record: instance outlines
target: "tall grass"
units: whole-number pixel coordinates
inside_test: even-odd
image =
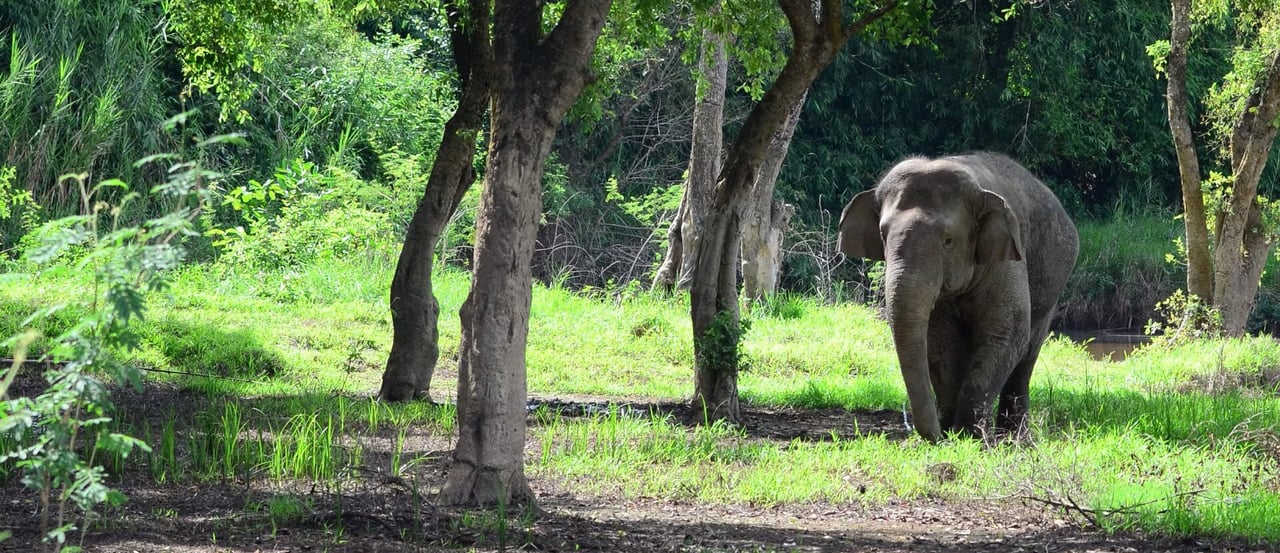
[[[14,10],[12,25],[0,32],[0,45],[9,64],[0,85],[0,146],[5,165],[16,169],[18,181],[34,193],[36,202],[55,214],[66,214],[79,208],[79,195],[58,179],[66,173],[87,173],[89,183],[111,176],[132,181],[134,161],[156,151],[172,151],[175,140],[162,132],[160,123],[175,110],[173,84],[167,81],[160,64],[164,35],[154,32],[159,19],[159,3],[122,0],[55,0],[25,4],[22,10]]]
[[[1081,248],[1076,267],[1069,280],[1060,307],[1060,314],[1068,328],[1126,329],[1139,328],[1152,318],[1154,305],[1185,284],[1185,267],[1166,261],[1166,254],[1175,253],[1174,239],[1182,235],[1179,223],[1169,217],[1119,214],[1108,220],[1077,222]]]

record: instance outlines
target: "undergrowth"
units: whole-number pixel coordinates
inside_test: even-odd
[[[1019,497],[1046,505],[1076,502],[1080,521],[1113,530],[1138,529],[1176,535],[1214,535],[1260,540],[1280,539],[1267,517],[1276,517],[1280,404],[1262,376],[1280,368],[1280,346],[1267,339],[1201,340],[1143,347],[1121,362],[1094,361],[1079,344],[1055,336],[1045,345],[1032,386],[1033,448],[955,440],[938,445],[864,429],[808,440],[780,441],[726,426],[689,427],[671,418],[614,407],[591,417],[572,417],[545,410],[535,413],[528,469],[533,476],[561,481],[579,493],[762,505],[819,502],[879,505],[893,501]],[[157,482],[244,480],[314,482],[335,493],[372,474],[424,480],[441,465],[406,444],[428,442],[445,449],[457,438],[451,401],[459,332],[456,312],[467,292],[468,274],[441,267],[434,286],[441,302],[441,364],[430,392],[444,407],[417,404],[390,406],[372,402],[391,334],[384,292],[392,269],[385,261],[341,258],[263,276],[219,264],[188,266],[175,276],[172,289],[151,296],[153,312],[138,328],[143,348],[114,354],[125,364],[192,374],[150,373],[149,377],[194,394],[194,417],[143,411],[121,420],[120,431],[143,435],[154,448],[142,461],[122,460],[114,470],[147,474]],[[620,288],[581,293],[535,285],[528,356],[530,393],[551,398],[583,394],[620,402],[680,402],[691,392],[692,349],[687,299],[655,297]],[[905,398],[888,329],[869,308],[792,297],[754,313],[741,351],[749,366],[739,381],[745,405],[768,409],[904,410]],[[87,283],[73,271],[54,271],[0,281],[8,305],[35,305]],[[20,309],[0,308],[0,330],[10,331]]]

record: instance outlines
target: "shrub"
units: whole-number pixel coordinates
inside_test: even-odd
[[[15,360],[0,383],[0,398],[4,398],[22,367],[29,348],[41,331],[55,327],[44,323],[60,312],[78,308],[83,314],[70,326],[49,340],[49,352],[40,356],[45,363],[47,387],[35,397],[20,396],[0,401],[0,469],[19,471],[24,485],[39,493],[42,533],[61,550],[80,517],[88,518],[99,503],[120,504],[124,495],[107,487],[105,469],[95,461],[99,452],[118,459],[126,456],[135,448],[149,449],[141,440],[108,431],[112,409],[108,389],[99,377],[104,373],[120,384],[140,385],[140,371],[115,360],[115,351],[138,349],[140,342],[131,325],[145,315],[145,294],[168,287],[168,272],[182,262],[183,252],[175,239],[187,233],[209,198],[203,184],[215,176],[195,164],[178,162],[169,167],[170,179],[151,191],[181,207],[135,226],[122,223],[121,216],[126,204],[143,196],[122,180],[107,180],[88,188],[83,174],[75,178],[85,206],[92,206],[91,212],[49,222],[36,231],[34,245],[23,253],[34,266],[65,263],[91,276],[92,284],[80,298],[41,307],[23,323],[27,328],[2,343],[13,352]],[[114,204],[101,199],[113,190],[121,200]],[[159,155],[148,160],[167,159]]]
[[[242,225],[208,231],[223,252],[221,262],[267,271],[299,267],[317,260],[340,258],[356,254],[378,253],[390,259],[397,232],[385,205],[378,205],[380,197],[375,186],[360,180],[348,171],[338,167],[317,168],[309,162],[295,159],[291,164],[278,170],[274,178],[264,183],[255,181],[228,191],[224,202],[240,215]]]

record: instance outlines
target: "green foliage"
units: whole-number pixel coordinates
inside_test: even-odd
[[[169,27],[179,40],[178,56],[187,85],[202,93],[213,92],[222,104],[221,118],[243,123],[251,116],[242,106],[254,93],[254,85],[243,76],[245,72],[261,73],[264,67],[263,52],[272,48],[271,40],[279,27],[300,17],[300,9],[311,3],[283,0],[213,0],[194,2],[175,0],[162,0],[163,10],[170,20]]]
[[[632,217],[645,226],[656,228],[660,228],[665,225],[679,208],[683,192],[683,186],[679,183],[653,189],[641,196],[630,198],[623,195],[618,189],[618,183],[616,178],[611,178],[605,183],[606,201],[616,204],[624,212]]]
[[[18,237],[22,236],[34,229],[39,223],[40,206],[34,201],[30,191],[14,188],[14,180],[16,172],[13,167],[0,167],[0,228],[6,232],[0,233],[0,253],[8,252],[13,250]],[[17,229],[11,231],[16,216]]]
[[[676,9],[676,5],[654,0],[618,0],[611,3],[608,18],[596,45],[591,64],[592,79],[586,86],[566,118],[590,130],[602,119],[617,114],[611,109],[610,102],[613,97],[631,95],[622,85],[635,73],[650,71],[655,62],[654,54],[662,49],[669,37],[670,11]]]
[[[90,213],[51,221],[36,231],[34,245],[24,253],[31,264],[39,267],[69,256],[76,270],[92,276],[92,285],[84,297],[65,297],[36,311],[22,323],[28,329],[4,342],[19,358],[7,373],[0,396],[7,398],[8,387],[21,367],[27,348],[48,319],[73,305],[85,312],[75,324],[51,339],[51,350],[40,359],[49,363],[44,376],[49,386],[35,397],[20,396],[0,402],[0,433],[5,449],[0,452],[0,465],[10,464],[23,474],[22,483],[41,495],[42,532],[61,549],[80,517],[88,517],[100,503],[118,505],[125,497],[107,486],[104,468],[95,461],[100,451],[110,457],[126,458],[135,448],[151,451],[143,441],[110,430],[112,407],[106,386],[95,374],[104,372],[119,383],[140,386],[139,370],[116,360],[114,353],[136,350],[140,344],[134,327],[145,315],[145,293],[167,289],[171,281],[169,274],[183,259],[177,240],[188,233],[208,198],[207,183],[218,176],[193,163],[177,161],[168,167],[169,179],[148,192],[169,198],[180,207],[135,226],[121,224],[120,216],[127,203],[142,196],[123,180],[108,180],[90,187],[84,175],[72,176]],[[112,204],[102,199],[104,190],[121,189],[120,203]],[[167,160],[171,156],[154,156],[139,163]]]
[[[749,319],[742,319],[726,311],[720,311],[696,342],[700,366],[717,371],[737,371],[749,368],[742,351],[743,341],[753,322]]]
[[[1165,345],[1174,345],[1217,337],[1222,334],[1221,314],[1212,306],[1206,303],[1199,297],[1179,289],[1166,299],[1156,304],[1155,308],[1162,321],[1148,321],[1143,332],[1152,337],[1154,343]]]
[[[446,122],[455,108],[453,67],[439,64],[424,54],[439,45],[379,31],[369,40],[339,19],[319,18],[289,25],[274,39],[278,45],[263,55],[263,72],[249,76],[262,100],[244,105],[254,122],[246,131],[250,140],[264,147],[246,162],[261,174],[299,158],[316,163],[342,166],[368,179],[378,178],[385,170],[380,157],[396,151],[403,159],[415,158],[420,162],[419,171],[427,174]]]
[[[387,209],[393,205],[405,206],[406,202],[390,201],[377,186],[361,181],[343,168],[330,166],[320,170],[309,162],[294,160],[290,165],[280,168],[273,179],[263,183],[251,180],[248,185],[232,188],[224,196],[224,204],[239,214],[243,224],[234,227],[210,229],[207,233],[221,250],[223,262],[263,270],[299,267],[320,259],[334,259],[358,253],[379,252],[390,257],[392,242],[400,230],[393,225]],[[419,195],[422,190],[405,190],[409,185],[388,187],[404,195]]]
[[[0,71],[0,164],[14,169],[13,185],[31,192],[33,200],[46,209],[45,216],[57,217],[77,210],[80,199],[72,188],[59,185],[58,178],[65,174],[112,175],[123,179],[160,178],[153,167],[134,168],[132,162],[151,152],[175,150],[175,137],[161,125],[174,104],[161,60],[164,34],[155,30],[160,15],[155,1],[111,0],[52,0],[41,2],[0,3],[6,19],[0,30],[0,59],[7,63]],[[22,232],[6,225],[6,238],[13,242]]]
[[[1247,98],[1259,88],[1266,76],[1267,62],[1280,47],[1280,11],[1272,4],[1247,1],[1220,0],[1211,2],[1199,2],[1192,16],[1202,27],[1233,32],[1234,36],[1227,64],[1229,71],[1207,91],[1205,98],[1205,119],[1217,144],[1219,157],[1224,160],[1230,160],[1230,142],[1235,124],[1245,109]]]

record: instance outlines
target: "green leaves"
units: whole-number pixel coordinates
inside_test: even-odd
[[[253,87],[242,77],[245,72],[262,72],[262,52],[269,47],[273,31],[280,25],[300,16],[311,3],[282,0],[204,0],[197,2],[178,0],[163,0],[164,12],[170,17],[170,28],[180,40],[178,55],[189,87],[203,93],[213,91],[222,104],[221,118],[243,123],[248,120],[250,114],[241,107],[253,94]]]
[[[111,407],[108,390],[96,374],[107,374],[118,383],[140,386],[140,371],[114,360],[115,353],[137,349],[141,344],[130,324],[144,317],[147,293],[167,288],[170,271],[182,261],[181,239],[192,234],[191,227],[209,201],[208,186],[215,177],[195,163],[184,163],[168,156],[148,156],[143,163],[174,159],[166,180],[151,190],[176,208],[136,225],[123,225],[119,217],[126,203],[138,197],[127,182],[112,178],[88,187],[82,174],[63,178],[78,183],[84,213],[48,222],[35,232],[35,244],[25,252],[26,261],[39,268],[67,262],[79,271],[93,275],[91,287],[80,297],[68,290],[69,304],[43,307],[22,323],[30,328],[4,342],[14,350],[15,363],[6,375],[0,397],[5,395],[40,329],[47,326],[48,319],[72,305],[84,314],[69,329],[49,340],[42,358],[49,368],[44,375],[48,386],[36,396],[0,400],[0,464],[11,464],[23,474],[22,482],[30,489],[40,492],[42,511],[70,521],[55,528],[43,527],[47,540],[62,544],[76,527],[77,515],[86,515],[101,504],[118,505],[125,496],[107,486],[103,467],[93,461],[98,450],[120,459],[137,450],[150,451],[141,440],[107,431]],[[98,197],[106,190],[122,190],[113,204]]]
[[[1170,41],[1166,40],[1159,40],[1145,48],[1148,56],[1152,58],[1152,62],[1157,76],[1163,75],[1165,71],[1167,59],[1171,49]]]

